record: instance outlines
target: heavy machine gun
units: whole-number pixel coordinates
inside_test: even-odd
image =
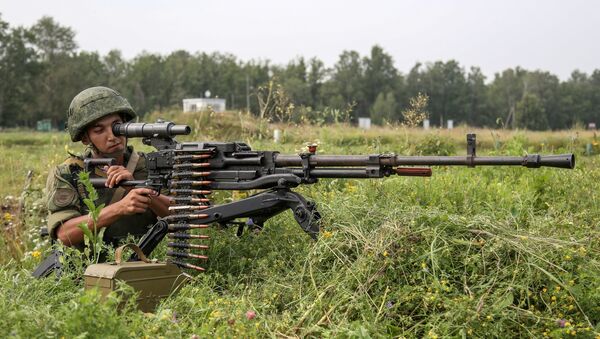
[[[261,228],[268,219],[288,209],[292,210],[294,218],[304,231],[314,238],[318,235],[321,217],[314,203],[291,189],[302,184],[314,184],[321,178],[380,178],[393,175],[410,176],[432,176],[431,168],[411,166],[522,166],[530,168],[538,168],[544,166],[570,169],[574,168],[575,158],[573,154],[543,156],[536,154],[521,156],[476,156],[476,134],[467,134],[467,156],[401,156],[393,154],[353,155],[318,155],[316,145],[309,146],[306,152],[295,155],[283,155],[276,151],[256,151],[244,142],[177,142],[174,136],[190,134],[191,130],[189,126],[160,121],[156,123],[123,123],[113,125],[113,134],[120,136],[141,138],[144,144],[154,147],[156,151],[145,154],[148,176],[146,180],[121,181],[120,186],[149,187],[159,192],[166,190],[171,197],[170,215],[161,219],[143,236],[138,245],[145,255],[149,255],[165,237],[169,238],[167,255],[172,257],[172,262],[182,267],[203,271],[201,266],[189,263],[187,259],[208,259],[205,255],[198,254],[193,251],[208,249],[205,245],[188,243],[192,239],[204,240],[209,236],[193,232],[208,228],[210,224],[217,223],[224,225],[233,224],[238,226],[238,235],[242,234],[244,228]],[[262,190],[252,196],[220,205],[212,205],[208,196],[215,190]],[[95,187],[104,187],[105,178],[90,179]],[[111,159],[93,159],[90,165],[110,163]],[[239,218],[247,218],[246,222],[238,222]],[[138,259],[133,255],[132,260]]]

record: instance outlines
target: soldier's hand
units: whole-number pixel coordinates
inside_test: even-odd
[[[149,207],[152,201],[153,197],[157,196],[157,193],[153,190],[146,188],[135,188],[130,190],[124,198],[117,203],[121,205],[120,206],[121,214],[128,215],[136,214],[145,212]]]
[[[107,172],[107,178],[105,186],[111,188],[113,187],[121,181],[126,180],[134,180],[133,174],[126,169],[125,167],[117,165],[108,167]]]

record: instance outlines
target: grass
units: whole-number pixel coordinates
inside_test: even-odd
[[[5,160],[0,165],[0,195],[3,199],[3,235],[0,239],[0,336],[33,337],[264,337],[381,337],[572,337],[597,338],[600,334],[600,200],[599,156],[582,156],[586,143],[595,143],[595,134],[585,131],[542,132],[478,130],[479,154],[522,154],[526,152],[577,152],[577,168],[573,171],[554,169],[436,167],[432,178],[393,177],[382,180],[321,180],[318,184],[300,187],[297,191],[316,201],[324,219],[324,230],[316,243],[301,231],[288,211],[274,218],[260,234],[247,234],[237,239],[234,230],[209,229],[208,273],[198,275],[176,296],[164,301],[154,314],[144,314],[129,307],[116,313],[117,298],[101,303],[97,294],[83,291],[76,269],[60,279],[34,280],[29,273],[49,248],[37,235],[37,227],[44,223],[43,190],[47,169],[63,160],[66,148],[77,150],[64,135],[16,132],[0,133],[0,147]],[[246,140],[256,149],[276,149],[289,154],[302,149],[304,142],[320,141],[320,153],[371,153],[391,151],[407,154],[465,154],[464,128],[448,131],[408,130],[392,126],[365,131],[345,126],[269,126],[232,114],[211,125],[210,115],[171,117],[196,127],[195,134],[181,140]],[[272,127],[284,130],[283,142],[275,145],[267,138]],[[30,188],[21,194],[28,168],[35,171]],[[17,208],[21,196],[25,206],[23,213]],[[257,312],[253,320],[245,316],[248,311]],[[155,252],[158,257],[167,250],[162,246]],[[222,193],[219,199],[229,199],[230,195]]]

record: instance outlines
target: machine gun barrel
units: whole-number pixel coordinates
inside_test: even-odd
[[[370,165],[389,166],[442,166],[446,165],[451,166],[522,166],[530,168],[538,168],[543,166],[550,167],[573,169],[575,165],[575,158],[574,154],[551,155],[547,156],[533,154],[522,156],[409,156],[387,155],[311,155],[309,158],[309,165],[314,168],[327,167],[365,167]],[[302,167],[302,158],[298,155],[278,155],[275,161],[276,167]],[[314,173],[315,169],[310,172]]]
[[[191,133],[191,128],[187,125],[178,125],[171,122],[158,122],[156,123],[122,123],[113,125],[113,134],[117,136],[136,137],[142,137],[146,138],[155,137],[172,137],[178,135],[187,135]]]

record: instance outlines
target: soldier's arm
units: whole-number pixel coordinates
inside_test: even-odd
[[[168,210],[170,203],[170,198],[164,195],[158,195],[160,196],[155,196],[151,197],[151,202],[149,206],[149,207],[156,215],[160,217],[164,217],[170,214],[170,211]]]
[[[135,180],[134,175],[128,171],[125,167],[116,165],[114,166],[110,166],[107,171],[107,175],[106,186],[111,188],[115,185],[124,180]],[[157,216],[162,217],[170,214],[168,208],[170,204],[169,198],[163,195],[155,196],[150,194],[151,202],[149,207]]]
[[[152,201],[151,195],[156,194],[153,190],[145,188],[137,188],[131,190],[123,199],[113,204],[107,206],[103,208],[95,225],[96,229],[110,226],[122,216],[135,214],[144,212],[149,208]],[[94,223],[89,215],[73,217],[62,223],[56,230],[56,236],[64,245],[71,246],[79,244],[83,241],[84,237],[83,231],[77,226],[83,223],[92,231],[94,227]]]
[[[56,231],[56,236],[65,246],[73,246],[82,243],[84,239],[84,234],[78,225],[85,223],[89,229],[93,231],[94,226],[93,221],[89,215],[83,215],[68,220],[58,227]],[[100,214],[95,228],[98,230],[104,227],[108,227],[119,219],[122,215],[118,204],[114,204],[104,207]]]

